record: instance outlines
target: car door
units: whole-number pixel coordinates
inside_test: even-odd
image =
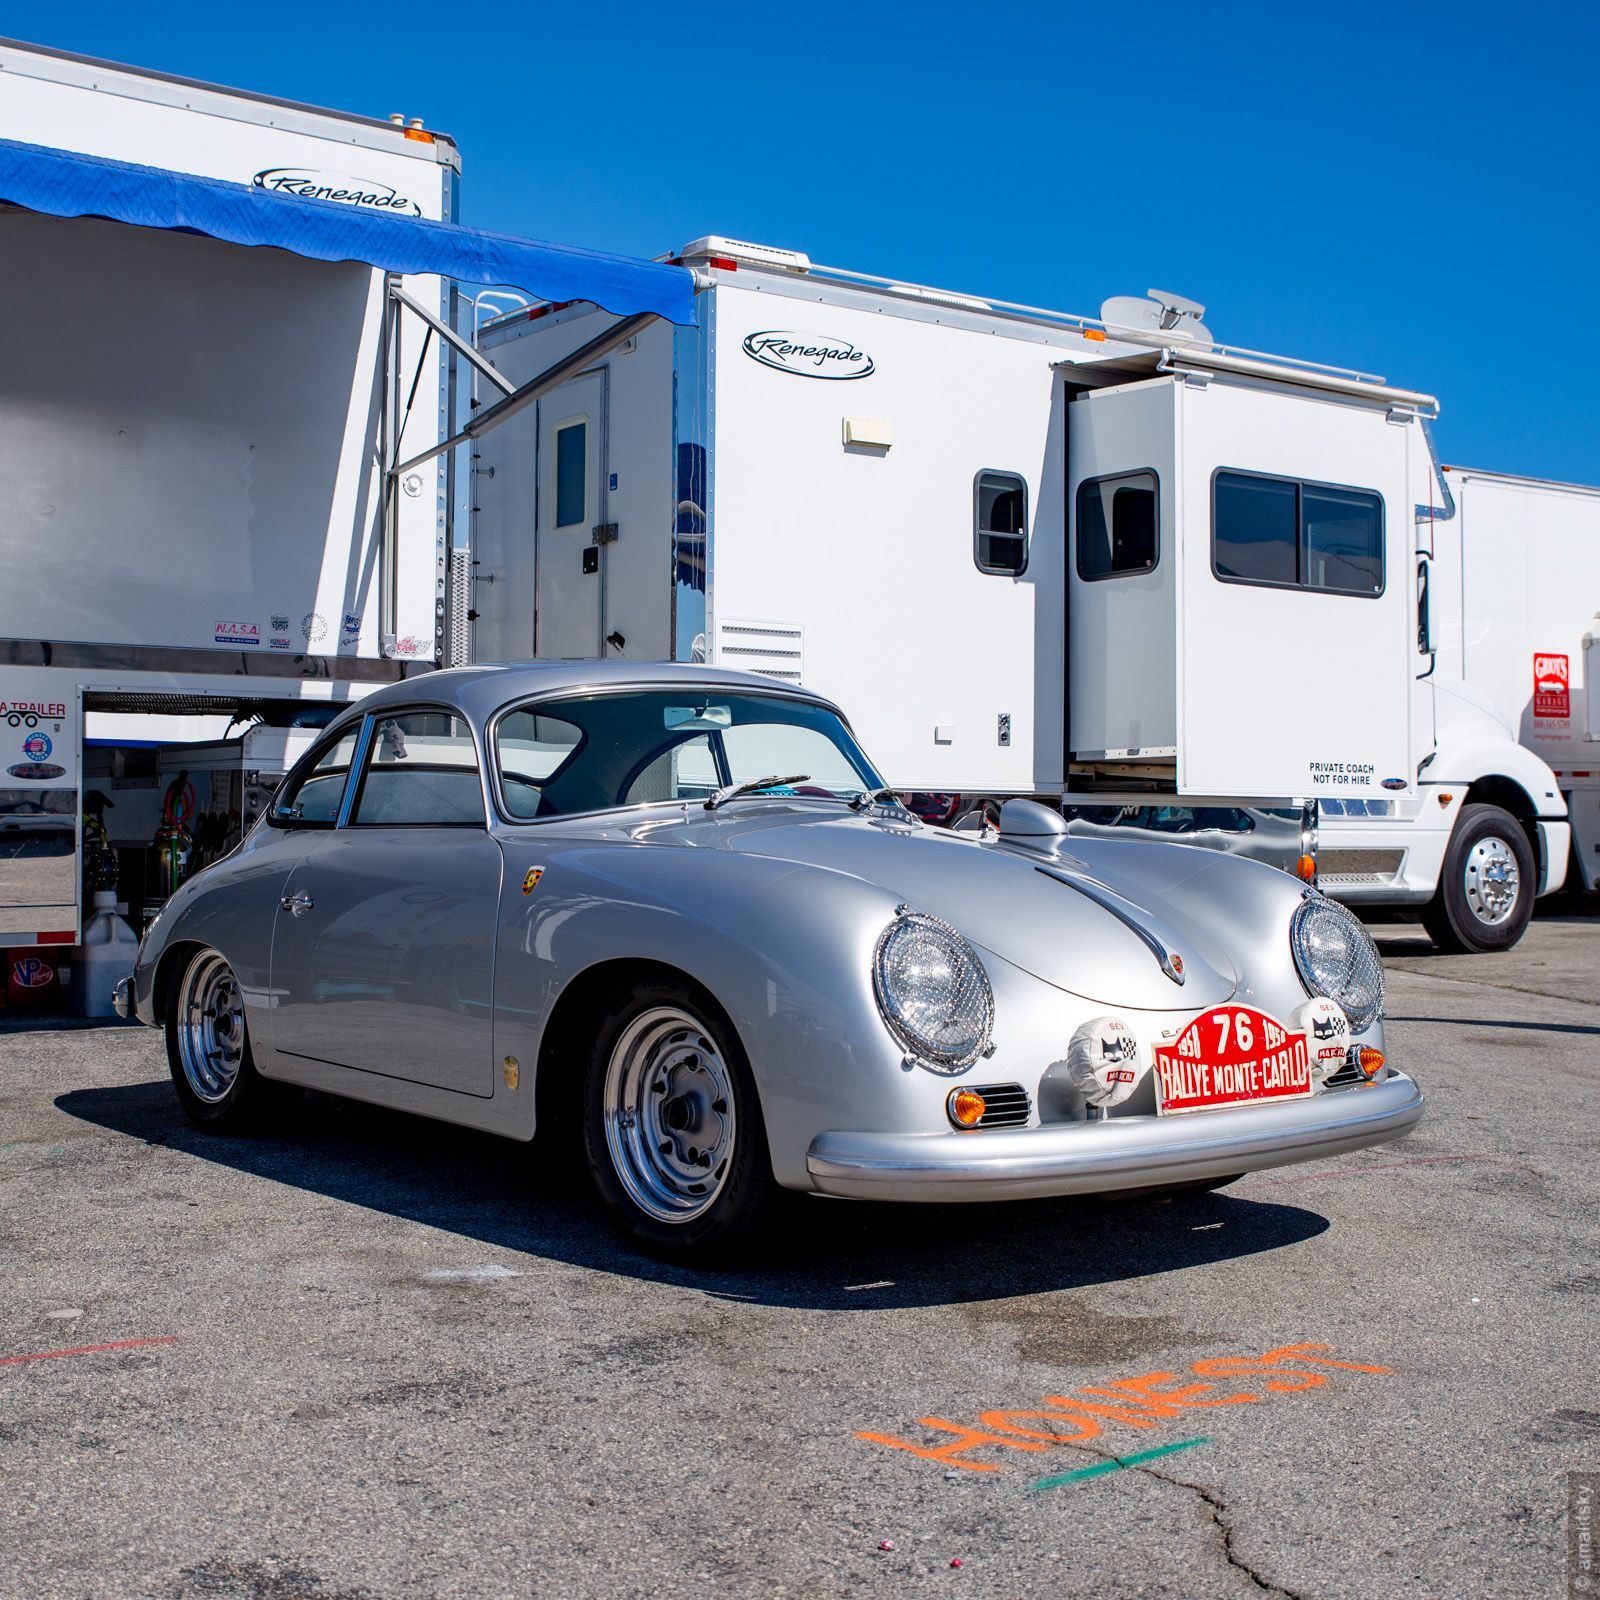
[[[372,715],[364,725],[354,785],[344,794],[336,827],[322,834],[286,882],[276,916],[273,945],[274,1048],[281,1054],[478,1096],[492,1094],[491,1015],[494,945],[502,865],[501,849],[488,832],[478,756],[467,721],[444,709],[419,708]]]

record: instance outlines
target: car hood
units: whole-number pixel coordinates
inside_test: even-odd
[[[770,802],[744,802],[738,814],[649,826],[650,842],[727,850],[840,873],[882,887],[915,910],[939,916],[984,950],[1053,985],[1097,1003],[1143,1010],[1190,1010],[1227,1001],[1239,985],[1239,971],[1215,935],[1138,884],[1089,861],[1090,851],[1041,858],[947,831],[855,817],[822,817]],[[1178,958],[1184,982],[1178,984],[1163,967],[1162,949]]]

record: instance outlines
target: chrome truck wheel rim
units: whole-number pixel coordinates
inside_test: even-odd
[[[236,980],[224,959],[212,952],[196,957],[185,974],[177,1012],[179,1058],[189,1087],[199,1099],[216,1104],[228,1095],[242,1064],[245,1039],[245,1023],[242,999]]]
[[[672,1006],[648,1009],[630,1023],[616,1043],[609,1060],[604,1089],[604,1126],[612,1167],[632,1201],[647,1215],[661,1222],[683,1224],[700,1216],[713,1204],[726,1182],[734,1150],[736,1125],[731,1071],[702,1025],[692,1014]]]
[[[1465,863],[1464,888],[1469,907],[1480,922],[1492,926],[1505,922],[1515,911],[1519,897],[1520,877],[1515,855],[1505,841],[1497,837],[1487,837],[1474,845]]]

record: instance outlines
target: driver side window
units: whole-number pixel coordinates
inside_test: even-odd
[[[299,825],[333,827],[336,821],[356,749],[359,726],[345,734],[321,753],[308,768],[285,784],[274,799],[270,815],[272,819]]]

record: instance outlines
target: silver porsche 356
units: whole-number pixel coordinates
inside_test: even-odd
[[[187,1114],[218,1131],[246,1125],[284,1085],[303,1085],[525,1140],[540,1122],[582,1141],[599,1193],[638,1240],[655,1249],[694,1254],[749,1241],[783,1190],[900,1201],[990,1200],[1148,1187],[1210,1188],[1262,1167],[1334,1155],[1403,1135],[1421,1116],[1420,1091],[1383,1056],[1381,965],[1369,935],[1350,913],[1267,865],[1172,844],[1072,837],[1046,806],[1008,802],[995,837],[925,828],[890,795],[838,709],[813,695],[761,677],[691,666],[552,663],[448,670],[379,689],[332,721],[236,852],[181,887],[148,932],[118,1006],[165,1031],[172,1078]]]

